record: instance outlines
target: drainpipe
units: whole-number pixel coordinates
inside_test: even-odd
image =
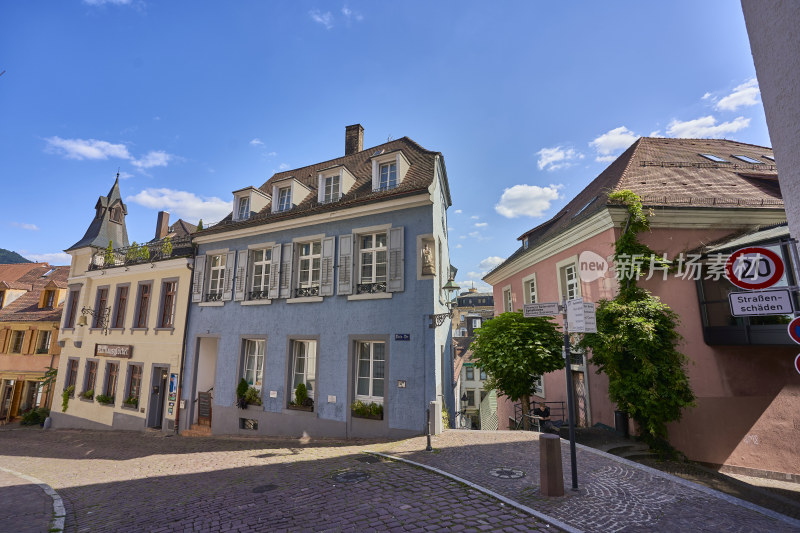
[[[193,246],[192,264],[189,266],[190,274],[190,282],[187,301],[187,306],[185,319],[180,363],[179,368],[179,377],[177,393],[175,424],[174,433],[179,435],[180,414],[181,412],[180,408],[181,402],[185,360],[189,320],[189,316],[191,308],[192,298],[192,289],[194,266],[196,259],[196,247]]]

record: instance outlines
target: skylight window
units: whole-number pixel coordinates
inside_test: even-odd
[[[580,209],[576,214],[571,217],[574,218],[581,214],[584,211],[597,200],[598,196],[596,196],[593,198]]]
[[[762,157],[763,157],[774,162],[775,160],[773,156],[769,155],[762,155]]]
[[[372,156],[373,157],[383,154],[385,150],[384,149],[380,149],[376,151],[375,151]]]
[[[732,156],[744,162],[752,164],[763,164],[763,162],[752,158],[745,155],[734,155]]]
[[[727,163],[728,161],[720,157],[713,154],[703,153],[700,154],[703,157],[708,159],[714,162],[723,163]]]

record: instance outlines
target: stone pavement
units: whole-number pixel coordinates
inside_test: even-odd
[[[301,531],[539,531],[554,531],[554,527],[466,486],[436,474],[393,461],[376,460],[362,451],[375,442],[310,441],[301,439],[211,438],[168,437],[126,432],[69,431],[20,428],[0,430],[0,465],[39,479],[53,487],[63,499],[67,510],[65,532]],[[13,496],[14,502],[26,499],[21,491]],[[4,523],[0,522],[0,531],[12,531]]]
[[[49,530],[53,512],[53,500],[37,485],[16,475],[0,469],[0,520],[0,531],[5,531],[19,533],[41,533]]]
[[[583,531],[621,532],[670,531],[757,532],[800,531],[800,522],[695,484],[589,448],[578,446],[577,455],[579,491],[571,491],[571,471],[568,441],[562,439],[562,463],[566,496],[559,498],[546,498],[539,493],[538,432],[490,432],[449,430],[431,440],[435,452],[425,452],[425,438],[421,437],[398,442],[377,444],[370,449],[439,469],[476,484]],[[492,475],[491,471],[499,467],[524,472],[522,477],[506,479]]]

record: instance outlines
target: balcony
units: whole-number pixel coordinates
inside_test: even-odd
[[[269,299],[269,295],[268,290],[257,290],[249,292],[248,297],[249,300],[260,300]]]
[[[311,285],[306,287],[300,287],[295,289],[295,297],[299,298],[302,297],[314,297],[319,295],[320,285]]]
[[[98,249],[93,256],[89,266],[89,271],[151,263],[182,257],[191,257],[193,253],[193,246],[191,242],[191,237],[187,236],[168,241],[162,240],[151,243],[145,243],[141,245],[124,247],[115,249],[110,252],[104,249]]]

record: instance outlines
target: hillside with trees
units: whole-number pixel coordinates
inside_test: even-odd
[[[17,253],[12,251],[0,248],[0,264],[25,263],[31,263],[31,261],[23,257]]]

